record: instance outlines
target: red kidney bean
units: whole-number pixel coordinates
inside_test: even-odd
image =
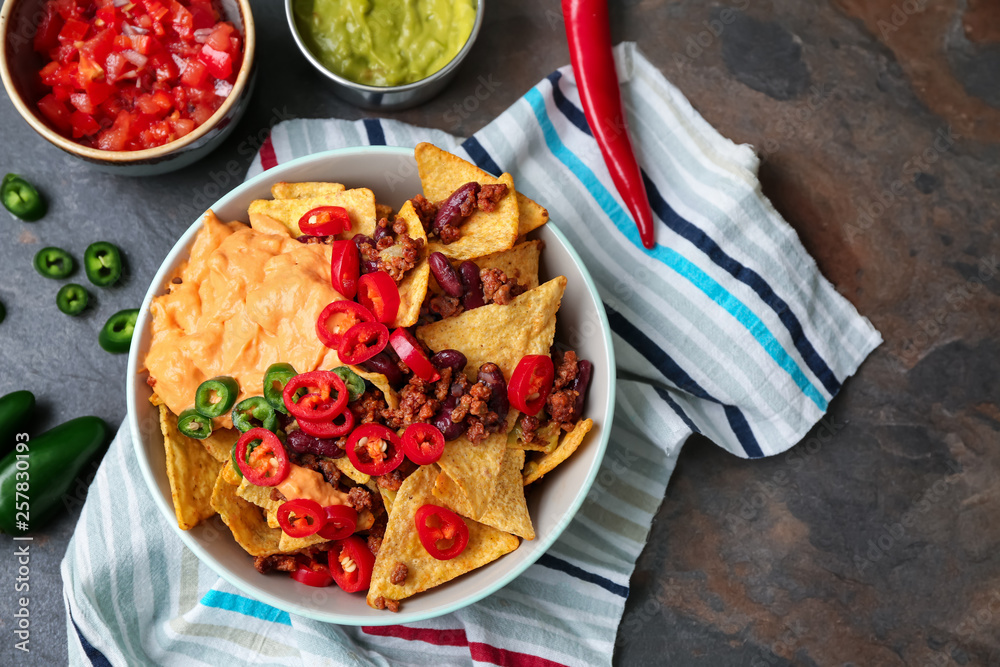
[[[309,453],[330,458],[339,458],[345,455],[345,450],[337,445],[335,439],[322,439],[311,436],[300,430],[295,430],[288,434],[284,445],[293,452],[301,454]]]
[[[449,394],[442,403],[438,412],[432,420],[432,424],[441,431],[444,436],[446,441],[451,441],[456,439],[462,435],[466,430],[467,424],[465,420],[457,423],[452,421],[450,416],[453,410],[457,407],[460,397],[464,393],[461,387],[458,383],[453,383],[449,390]]]
[[[404,383],[403,375],[398,366],[386,352],[381,352],[359,365],[368,372],[384,374],[390,385],[396,387]]]
[[[384,227],[376,226],[375,230],[372,237],[376,244],[382,238],[388,235],[391,231],[391,227]]]
[[[429,254],[428,261],[432,273],[444,292],[449,296],[456,298],[461,298],[464,293],[463,285],[452,265],[443,253],[439,252]]]
[[[445,226],[459,227],[461,220],[471,214],[475,207],[476,198],[481,188],[478,182],[470,182],[461,186],[452,193],[439,207],[434,220],[432,229],[437,233]]]
[[[509,410],[509,402],[506,382],[502,372],[495,363],[485,363],[480,368],[477,377],[478,381],[485,383],[490,389],[491,393],[488,403],[488,409],[497,414],[501,423],[506,420]]]
[[[467,364],[467,359],[465,355],[459,351],[451,349],[446,349],[435,354],[431,359],[431,363],[438,369],[450,368],[455,372],[463,372]]]
[[[464,288],[464,294],[462,298],[462,305],[465,310],[471,310],[485,305],[479,267],[473,262],[467,260],[460,265],[459,270]]]
[[[352,240],[360,250],[363,244],[368,244],[374,247],[376,244],[373,238],[365,234],[359,233],[352,238]]]
[[[591,380],[593,369],[593,364],[587,360],[581,360],[578,364],[578,371],[577,376],[569,387],[579,393],[574,403],[572,414],[572,419],[575,423],[582,415],[586,393]]]

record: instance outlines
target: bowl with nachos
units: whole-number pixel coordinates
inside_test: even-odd
[[[606,315],[591,276],[544,208],[544,197],[528,198],[508,174],[496,177],[426,142],[415,148],[360,147],[308,156],[271,169],[225,195],[179,239],[154,278],[141,308],[130,352],[127,400],[133,443],[146,482],[162,514],[196,555],[245,594],[291,613],[344,625],[378,625],[410,622],[449,613],[487,596],[521,574],[551,546],[579,509],[597,474],[610,433],[615,391],[614,357]]]

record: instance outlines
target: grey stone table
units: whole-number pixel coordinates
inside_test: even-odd
[[[697,437],[686,445],[634,577],[614,659],[620,665],[1000,664],[1000,487],[997,483],[1000,375],[997,181],[1000,164],[1000,9],[985,0],[833,0],[811,4],[787,0],[628,0],[611,8],[614,38],[634,40],[723,135],[755,145],[763,157],[763,190],[793,225],[828,277],[874,322],[887,339],[833,403],[829,417],[789,455],[756,462],[740,461]],[[97,414],[116,425],[124,417],[124,358],[103,354],[94,338],[108,314],[138,304],[154,271],[176,239],[205,205],[211,183],[226,191],[237,183],[270,124],[287,117],[363,117],[361,112],[338,102],[295,49],[277,0],[256,1],[260,73],[250,111],[225,145],[201,164],[156,180],[106,176],[48,146],[19,119],[6,96],[0,103],[0,172],[17,171],[44,187],[52,204],[49,216],[33,225],[0,218],[0,296],[9,313],[0,330],[0,393],[19,388],[33,389],[43,405],[36,431],[80,414]],[[490,1],[483,33],[455,82],[437,100],[391,117],[468,136],[568,58],[558,2]],[[38,278],[29,261],[41,244],[58,244],[80,255],[87,244],[101,238],[119,243],[128,258],[128,277],[119,288],[96,291],[98,307],[80,319],[66,318],[55,309],[56,283]],[[72,509],[36,538],[31,580],[33,649],[25,664],[61,664],[66,660],[66,631],[58,567],[76,519]],[[0,572],[0,663],[10,665],[13,562],[6,539]]]

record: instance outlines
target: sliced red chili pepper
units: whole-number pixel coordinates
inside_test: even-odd
[[[345,332],[355,325],[361,322],[374,322],[376,317],[366,308],[350,300],[340,300],[328,304],[321,313],[317,321],[316,331],[319,338],[324,345],[333,349],[338,348]]]
[[[323,528],[326,523],[326,514],[323,508],[316,501],[306,498],[296,498],[283,503],[277,509],[276,518],[282,530],[289,536],[295,538],[301,538],[314,534]]]
[[[352,535],[356,529],[358,518],[358,512],[351,507],[346,505],[331,505],[324,508],[326,516],[326,524],[318,533],[319,536],[329,540],[338,540],[346,538]]]
[[[445,438],[441,431],[430,423],[415,422],[407,427],[402,437],[402,444],[405,455],[412,462],[418,465],[427,465],[435,462],[441,458],[445,445]]]
[[[508,387],[508,396],[510,403],[523,413],[532,416],[536,415],[544,405],[547,398],[553,387],[554,367],[551,357],[544,355],[527,355],[522,357],[512,374]]]
[[[296,581],[305,585],[316,587],[326,587],[332,585],[334,580],[330,572],[329,568],[321,563],[314,562],[309,565],[300,564],[297,570],[293,571],[290,576]]]
[[[397,328],[392,334],[389,339],[390,344],[402,361],[419,377],[428,382],[434,382],[440,379],[440,375],[415,337],[407,330],[403,328]]]
[[[290,414],[297,419],[313,421],[330,421],[343,411],[347,404],[349,394],[342,379],[334,372],[321,370],[300,374],[288,381],[282,393],[283,401]],[[297,394],[304,389],[310,392],[296,400]]]
[[[353,326],[345,332],[338,347],[338,355],[341,362],[354,365],[368,360],[383,350],[389,341],[389,333],[387,327],[379,322],[362,322]]]
[[[372,573],[374,566],[375,558],[365,541],[356,536],[351,536],[336,543],[334,547],[327,552],[330,572],[339,587],[346,592],[351,593],[366,590],[370,587]]]
[[[390,275],[382,270],[362,275],[358,280],[357,289],[357,298],[359,303],[369,309],[377,321],[387,324],[392,324],[395,320],[400,304],[400,297],[398,287]]]
[[[417,510],[415,517],[415,523],[418,536],[426,551],[434,558],[440,560],[449,560],[461,554],[467,545],[469,538],[468,526],[460,516],[450,510],[431,504],[426,504]]]
[[[305,234],[316,236],[330,236],[351,230],[351,220],[348,212],[344,207],[336,206],[322,206],[311,209],[299,219],[299,228]]]
[[[357,245],[351,240],[338,240],[331,244],[331,284],[337,291],[348,299],[353,299],[357,293],[358,281],[360,273],[360,259]]]
[[[357,428],[349,436],[346,449],[348,457],[352,463],[359,471],[372,476],[379,476],[390,472],[398,467],[404,459],[404,453],[399,436],[389,428],[378,424],[368,423]]]
[[[353,413],[350,409],[345,409],[331,421],[315,421],[303,419],[297,419],[300,430],[311,436],[324,439],[330,439],[339,437],[351,432],[355,425],[355,417]]]
[[[282,482],[289,475],[290,463],[285,448],[275,434],[265,428],[253,428],[242,434],[236,444],[236,462],[240,470],[249,482],[257,486],[275,486]],[[248,452],[250,445],[257,440],[261,442]]]

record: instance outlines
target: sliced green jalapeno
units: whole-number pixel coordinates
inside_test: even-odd
[[[365,391],[365,381],[346,365],[332,369],[332,372],[340,376],[348,390],[349,394],[349,402],[353,402],[359,399]]]
[[[202,440],[207,438],[212,432],[212,423],[211,419],[204,416],[195,409],[191,408],[184,411],[178,416],[177,426],[179,431],[184,435],[195,439]]]
[[[78,284],[70,283],[61,287],[57,294],[57,306],[62,313],[72,316],[78,315],[86,309],[89,303],[89,294],[85,288]]]
[[[239,386],[234,378],[226,376],[218,376],[202,383],[197,389],[195,399],[195,409],[204,416],[211,419],[219,417],[230,411],[235,403],[239,392]]]
[[[55,247],[45,247],[38,251],[34,258],[34,267],[44,277],[55,279],[62,279],[68,277],[73,271],[75,267],[75,263],[71,255],[63,249]]]
[[[118,312],[111,316],[102,329],[98,338],[100,346],[106,351],[112,353],[127,353],[129,349],[136,322],[139,314],[139,309],[127,309]]]
[[[243,434],[253,428],[261,427],[274,433],[278,427],[277,412],[263,396],[255,396],[243,400],[234,407],[232,414],[233,425]]]
[[[232,466],[234,470],[241,480],[243,478],[243,474],[240,468],[237,463],[237,458],[236,454],[237,448],[237,444],[238,443],[234,442],[231,452],[231,456]]]
[[[264,397],[270,406],[275,410],[287,415],[288,411],[284,404],[282,393],[287,382],[297,374],[294,368],[288,363],[276,363],[269,366],[264,377]]]
[[[110,242],[96,242],[87,247],[84,256],[84,266],[87,277],[94,285],[101,287],[108,287],[118,281],[122,272],[122,262],[119,249]]]
[[[36,189],[22,177],[12,173],[7,173],[3,179],[0,189],[0,197],[5,208],[14,215],[21,219],[29,222],[37,220],[44,216],[47,208],[44,200]]]

